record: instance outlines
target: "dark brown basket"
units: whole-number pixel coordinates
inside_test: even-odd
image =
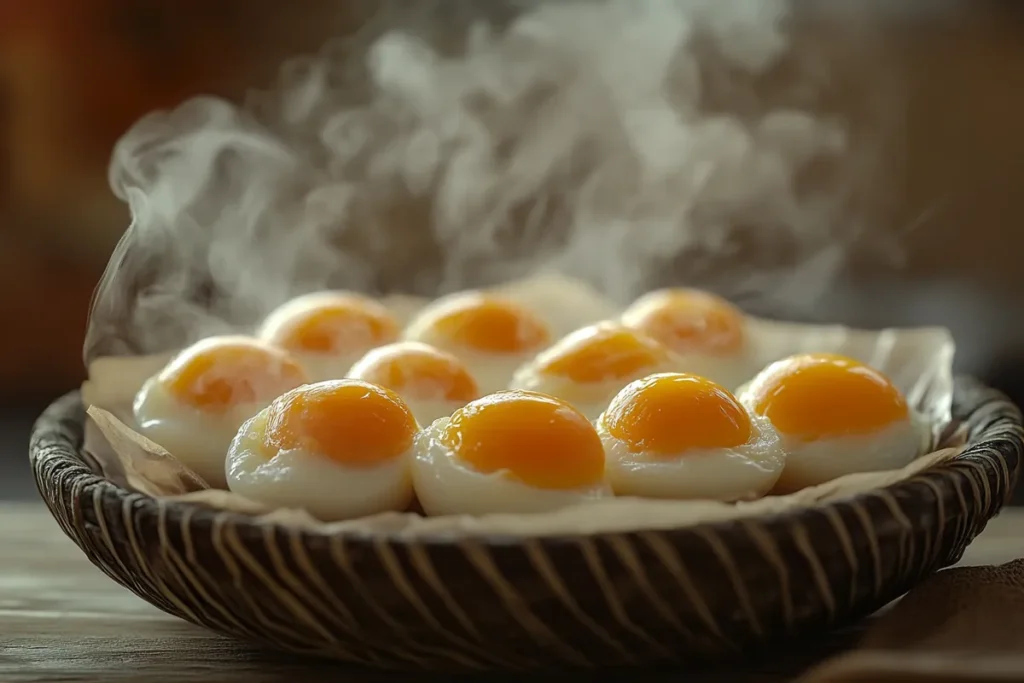
[[[213,630],[280,649],[384,667],[497,669],[634,664],[670,659],[694,662],[746,653],[772,642],[847,625],[898,597],[927,574],[958,561],[965,548],[1008,499],[1017,480],[1024,440],[1020,411],[1001,394],[966,378],[957,380],[953,414],[968,425],[969,447],[956,458],[895,485],[839,502],[776,515],[680,528],[525,540],[510,537],[446,538],[412,541],[381,536],[324,534],[294,529],[196,505],[166,502],[124,490],[97,475],[80,454],[85,416],[77,393],[55,402],[36,423],[31,442],[31,459],[40,493],[65,532],[111,578],[164,611]]]

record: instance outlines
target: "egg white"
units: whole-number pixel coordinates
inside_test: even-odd
[[[265,404],[254,403],[234,406],[223,412],[209,413],[181,402],[154,376],[145,382],[135,398],[133,405],[133,414],[139,432],[168,451],[177,459],[200,475],[212,488],[225,488],[224,462],[227,451],[240,426],[263,408]]]
[[[616,495],[668,499],[736,501],[762,497],[774,487],[785,466],[786,454],[780,443],[779,435],[769,422],[763,418],[751,417],[751,437],[745,444],[730,448],[689,450],[674,456],[647,452],[632,452],[626,443],[608,433],[601,418],[596,424],[605,449],[607,478]]]
[[[929,425],[923,417],[910,409],[906,418],[892,423],[872,433],[820,438],[812,441],[780,432],[780,442],[787,453],[787,464],[772,493],[783,494],[824,483],[848,474],[901,469],[922,454],[930,438]],[[765,383],[771,375],[771,369],[787,361],[783,360],[768,366],[743,385],[737,393],[738,401],[752,414],[766,390]]]
[[[275,339],[288,324],[297,316],[335,300],[340,295],[363,296],[352,292],[338,291],[323,291],[302,295],[288,301],[272,311],[264,320],[256,334],[261,340],[268,341]],[[345,378],[347,370],[368,351],[378,345],[368,344],[343,353],[322,353],[294,350],[290,353],[306,371],[310,378],[314,382]],[[390,343],[393,339],[381,340],[381,344]]]
[[[693,348],[680,348],[670,342],[665,345],[676,355],[677,361],[673,371],[692,374],[709,379],[726,388],[733,391],[760,369],[762,365],[757,341],[758,331],[747,316],[743,314],[741,346],[733,351],[724,353],[707,353]],[[628,327],[636,327],[639,319],[653,306],[657,305],[659,292],[655,291],[638,299],[620,316],[620,322]]]
[[[303,449],[282,450],[268,458],[261,448],[266,431],[267,413],[263,410],[243,425],[230,445],[223,467],[229,490],[258,502],[274,507],[303,509],[322,521],[335,521],[360,517],[387,511],[401,511],[408,507],[412,499],[412,485],[408,465],[410,453],[374,467],[355,467],[342,464],[322,455]]]
[[[675,352],[676,360],[672,371],[693,374],[710,380],[730,390],[734,391],[750,378],[753,372],[760,368],[760,362],[756,355],[750,349],[747,343],[738,352],[728,355],[714,355],[691,352],[683,353]]]
[[[506,389],[516,370],[535,355],[542,347],[517,353],[489,353],[463,347],[452,343],[447,337],[438,334],[433,328],[436,318],[436,313],[462,298],[485,293],[468,291],[452,294],[437,300],[423,309],[410,322],[403,333],[402,339],[421,342],[449,352],[463,362],[469,372],[477,382],[482,394],[487,394]]]
[[[429,425],[436,420],[443,417],[449,417],[456,411],[465,406],[467,402],[457,401],[450,401],[441,399],[435,400],[418,399],[406,396],[401,392],[396,392],[405,402],[416,419],[417,423],[421,425]]]
[[[815,441],[807,441],[784,434],[780,436],[782,446],[788,454],[785,468],[772,493],[783,494],[793,492],[830,481],[845,475],[865,472],[898,470],[908,465],[921,454],[928,437],[927,427],[923,419],[913,415],[906,420],[893,423],[874,433],[820,439]]]
[[[409,385],[400,390],[394,387],[387,387],[398,395],[407,405],[419,425],[429,425],[437,418],[450,415],[465,405],[466,401],[454,401],[443,398],[450,386],[429,377],[415,377],[410,379]],[[411,345],[415,343],[406,341],[379,347],[368,352],[348,369],[345,377],[371,382],[376,374],[376,366],[378,362],[400,359],[401,355],[400,345]],[[426,349],[437,352],[425,345]],[[409,351],[418,351],[413,348]]]
[[[487,353],[456,347],[426,330],[409,329],[405,339],[429,344],[452,354],[460,360],[477,383],[482,395],[493,393],[507,388],[512,377],[519,366],[532,357],[533,353],[517,353],[505,354]]]
[[[404,326],[417,315],[419,311],[429,303],[429,299],[412,295],[396,294],[391,294],[378,299],[378,303],[387,308],[400,326]]]
[[[368,347],[355,352],[331,354],[324,353],[292,352],[292,356],[304,369],[312,382],[319,382],[346,378],[349,368],[373,347]]]
[[[610,487],[604,483],[591,487],[573,490],[539,489],[511,478],[507,472],[482,473],[459,461],[455,453],[439,438],[449,420],[444,416],[419,433],[414,444],[411,462],[412,477],[416,495],[425,512],[432,516],[458,514],[479,515],[495,513],[534,513],[547,512],[571,505],[592,501],[612,495]]]
[[[542,364],[539,360],[526,363],[517,370],[509,384],[509,388],[533,391],[556,397],[569,403],[586,416],[588,420],[594,421],[608,406],[617,393],[631,382],[652,374],[675,371],[674,364],[652,366],[627,377],[588,383],[580,383],[563,376],[546,374],[538,370],[538,366]]]
[[[530,310],[545,322],[556,336],[568,335],[575,330],[601,320],[605,320],[617,316],[618,310],[616,304],[592,287],[589,283],[552,271],[538,271],[518,280],[508,282],[493,288],[490,292]]]

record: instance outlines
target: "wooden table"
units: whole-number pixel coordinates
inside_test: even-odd
[[[121,682],[134,681],[191,681],[237,683],[349,681],[361,683],[410,680],[409,674],[379,673],[280,655],[218,636],[161,612],[119,586],[93,567],[59,528],[41,504],[0,504],[0,682],[85,681]],[[1009,510],[992,522],[984,534],[970,548],[962,564],[1001,563],[1024,555],[1024,510]],[[725,672],[701,678],[710,681],[780,681],[789,677],[768,672],[746,675]],[[665,670],[624,674],[623,680],[665,681],[693,679]],[[485,676],[476,680],[494,681],[527,679],[515,676]],[[581,678],[592,679],[598,674],[582,674]],[[535,683],[546,677],[530,676]],[[564,680],[565,674],[550,680]]]

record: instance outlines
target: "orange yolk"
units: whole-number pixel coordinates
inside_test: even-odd
[[[550,338],[549,331],[543,322],[528,311],[511,302],[500,299],[480,296],[461,298],[438,312],[430,325],[431,334],[448,345],[488,353],[521,353],[536,349],[548,343]]]
[[[640,330],[674,350],[680,352],[700,352],[712,354],[725,354],[734,353],[742,347],[745,338],[743,313],[725,299],[705,292],[687,289],[673,289],[653,293],[639,300],[623,314],[623,322],[630,327]]]
[[[809,354],[794,357],[771,366],[757,385],[760,390],[753,407],[754,412],[769,419],[779,432],[808,441],[829,437],[873,433],[895,422],[907,419],[909,412],[906,400],[889,379],[879,372],[853,359],[833,354]]]
[[[353,370],[353,376],[384,387],[398,393],[408,399],[439,400],[465,403],[480,397],[480,391],[476,382],[465,367],[456,357],[423,344],[409,342],[379,349],[374,357],[366,363],[360,362]]]
[[[607,380],[633,377],[647,369],[662,366],[669,361],[669,351],[654,339],[625,327],[614,325],[601,325],[582,330],[569,338],[561,348],[539,363],[538,371],[543,374],[561,376],[578,383],[594,383]]]
[[[489,395],[455,412],[441,434],[441,439],[459,459],[481,473],[488,474],[505,471],[529,486],[542,489],[569,490],[595,485],[603,479],[605,461],[602,443],[595,429],[585,417],[567,403],[542,394],[524,391],[505,391]]]
[[[398,338],[399,325],[387,309],[374,301],[355,295],[338,295],[337,297],[299,312],[274,335],[273,342],[293,352],[336,354],[359,352],[367,348],[391,342]]]
[[[734,396],[724,388],[706,379],[690,374],[665,373],[651,376],[627,385],[613,400],[603,417],[603,425],[610,435],[624,442],[631,452],[646,452],[661,456],[676,456],[689,450],[739,447],[750,439],[752,431],[750,418]]]
[[[412,414],[404,402],[390,390],[359,380],[337,380],[318,383],[289,392],[275,400],[269,407],[263,448],[270,454],[283,450],[301,449],[349,466],[373,466],[393,460],[409,450],[418,427]]]
[[[161,374],[159,380],[173,396],[181,402],[206,412],[222,412],[239,405],[266,402],[309,381],[301,366],[285,352],[254,340],[231,339],[201,342],[178,356]]]

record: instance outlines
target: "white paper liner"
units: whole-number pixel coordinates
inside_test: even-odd
[[[838,326],[804,325],[753,319],[751,325],[753,349],[749,359],[751,375],[768,363],[796,352],[836,352],[859,359],[888,375],[931,426],[933,447],[942,438],[943,449],[920,457],[902,470],[853,474],[785,496],[771,496],[752,502],[731,504],[711,501],[667,501],[620,497],[583,504],[544,514],[424,517],[414,512],[388,513],[355,520],[323,524],[302,510],[273,510],[231,492],[208,489],[205,482],[163,449],[131,429],[130,401],[145,379],[159,370],[171,354],[126,358],[99,358],[91,363],[82,396],[91,418],[86,427],[85,451],[97,462],[105,475],[120,485],[157,497],[166,497],[248,515],[267,522],[295,524],[311,530],[391,535],[401,537],[450,537],[486,535],[539,536],[666,528],[754,515],[770,515],[795,507],[835,500],[895,483],[957,454],[964,435],[951,424],[953,339],[946,328],[856,330]],[[557,275],[543,275],[495,289],[561,324],[560,334],[595,321],[617,317],[618,309],[585,285]],[[399,300],[406,320],[428,301],[405,296]]]

